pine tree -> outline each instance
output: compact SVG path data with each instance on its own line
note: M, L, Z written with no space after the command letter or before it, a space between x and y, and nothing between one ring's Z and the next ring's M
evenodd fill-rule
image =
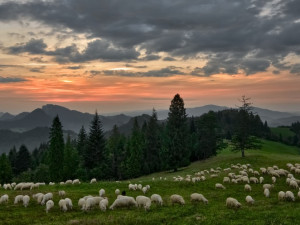
M62 127L60 120L58 116L56 116L53 121L52 126L50 129L50 135L49 156L49 165L50 177L52 181L56 181L57 182L62 180L63 178L64 148L64 143Z
M26 146L25 145L21 145L18 152L17 152L15 168L16 169L16 173L17 175L29 169L31 165L31 156Z
M69 135L68 134L66 145L65 143L64 156L64 176L65 180L70 179L74 179L76 175L76 173L75 173L78 167L79 162L79 158L77 150L72 146L71 139Z
M11 165L13 174L16 175L16 165L17 151L15 146L14 145L12 149L10 149L8 157L9 160Z
M6 183L10 183L12 179L12 169L9 160L4 152L0 157L0 182L1 184Z
M84 166L89 170L95 169L97 167L102 167L105 162L104 154L105 150L105 141L103 132L102 128L102 124L99 117L97 112L96 112L92 122L91 123L90 131L89 133L87 147L85 148L84 155ZM99 173L97 177L101 176Z
M78 153L80 157L80 160L83 161L85 149L87 146L87 135L84 127L82 126L79 132L77 139L77 143L76 148Z
M169 167L176 171L181 166L185 166L189 164L189 158L190 154L187 147L187 118L186 111L184 107L184 102L180 95L176 94L171 102L168 115L167 124L167 128L169 144L168 143L169 159Z

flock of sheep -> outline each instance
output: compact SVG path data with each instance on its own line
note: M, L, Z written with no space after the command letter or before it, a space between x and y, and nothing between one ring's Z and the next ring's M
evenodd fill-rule
M295 164L287 163L287 170L280 168L275 165L271 167L263 168L256 170L252 169L250 164L239 164L233 165L229 168L222 169L219 167L215 169L205 170L195 173L194 176L187 174L185 178L180 176L172 177L175 182L185 181L194 183L207 180L209 178L219 177L223 173L228 173L223 178L223 184L219 183L215 183L215 189L226 189L225 185L229 183L233 184L244 183L244 192L251 193L252 189L251 184L262 184L263 192L266 198L270 197L270 193L276 184L278 178L285 177L287 185L293 189L299 190L297 194L300 199L300 191L299 187L300 181L294 177L294 174L300 174L300 164ZM164 203L160 194L153 194L149 197L145 196L150 189L150 185L134 184L129 183L128 187L129 191L140 191L145 195L139 195L135 198L130 196L126 196L126 192L121 193L119 189L115 190L116 199L109 205L108 197L105 197L105 189L99 189L99 196L94 196L88 195L83 197L78 200L78 205L82 211L88 211L96 207L103 211L108 209L113 210L117 208L141 207L148 211L153 203L162 206ZM31 196L38 204L45 205L47 214L54 206L53 193L36 193ZM17 190L34 189L47 184L43 183L22 183L5 184L2 186L5 190L12 189ZM57 193L60 198L58 205L61 211L65 212L73 209L73 201L69 198L65 198L66 194L65 190L61 190ZM289 190L285 192L281 191L278 194L278 201L295 201L295 197L293 192ZM190 196L190 202L202 202L208 205L208 200L201 193L192 193ZM22 202L25 208L29 205L30 199L29 195L17 195L14 200L14 204L18 204ZM238 200L232 197L228 197L225 202L227 207L237 209L243 205ZM176 204L185 205L185 200L180 194L172 194L169 199L172 205ZM79 179L76 179L58 183L62 186L69 184L80 185ZM5 194L0 197L0 205L9 202L9 194ZM252 205L255 201L249 194L245 198L245 203ZM272 184L264 184L264 176L271 176ZM98 183L94 177L89 183ZM56 185L50 181L49 185ZM160 176L160 180L164 179Z

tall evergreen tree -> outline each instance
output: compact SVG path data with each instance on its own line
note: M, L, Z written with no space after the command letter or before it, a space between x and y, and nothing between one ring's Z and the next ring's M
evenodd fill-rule
M102 124L99 117L98 113L96 112L94 117L91 123L90 131L89 133L87 147L85 148L84 155L84 166L89 170L90 170L103 165L105 162L104 156L105 148L105 141L103 132L102 128Z
M64 177L66 180L69 179L73 179L76 177L76 173L75 173L78 168L79 160L78 152L77 151L72 145L70 136L68 134L66 145L65 143L64 156Z
M52 126L50 129L50 135L49 156L49 165L50 177L52 181L56 181L57 182L62 180L63 178L64 148L64 143L62 127L60 120L58 116L56 116L53 121Z
M85 149L87 146L87 136L84 126L82 126L79 132L77 139L77 143L76 148L78 153L80 157L80 160L83 161L83 160Z
M9 160L4 152L0 157L0 182L1 184L6 183L10 183L12 179L12 169Z
M16 173L17 175L25 171L30 168L31 164L31 156L26 146L25 145L21 145L18 152L17 153L15 169L16 169Z
M13 174L16 175L16 163L17 155L17 151L15 146L14 145L12 149L10 149L8 157L9 160L11 165Z
M181 98L179 94L176 94L171 102L168 115L167 124L167 128L169 144L168 148L169 152L169 167L176 171L181 166L185 166L189 164L190 153L187 147L187 117L183 99Z

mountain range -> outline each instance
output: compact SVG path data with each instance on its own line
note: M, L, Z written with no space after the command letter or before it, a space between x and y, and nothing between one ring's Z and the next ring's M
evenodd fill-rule
M24 143L31 150L36 147L38 147L40 143L48 141L49 133L49 129L55 116L58 115L63 126L65 137L68 132L74 138L83 125L88 132L94 114L80 112L56 105L49 104L36 109L31 112L23 112L17 115L13 115L9 113L0 112L0 152L6 152L15 145L17 148ZM138 116L138 122L141 126L144 121L148 120L153 110L147 110L145 111L138 111L126 112L126 115L124 114L105 116L99 115L103 126L104 133L105 131L107 137L114 125L118 126L120 131L125 134L129 134L133 126L134 121L133 117ZM292 122L300 121L300 115L286 112L282 112L253 107L253 112L258 114L261 117L262 121L267 121L269 126L274 127L286 125L291 125ZM214 111L218 111L226 109L229 107L213 105L205 105L205 106L186 109L188 116L199 116L211 110ZM168 110L157 110L158 120L165 120L168 116Z

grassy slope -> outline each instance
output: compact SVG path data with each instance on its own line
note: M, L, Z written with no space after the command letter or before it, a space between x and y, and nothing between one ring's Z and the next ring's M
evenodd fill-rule
M265 141L263 149L259 151L246 152L246 158L241 158L239 153L233 153L227 150L224 151L216 157L203 161L197 162L175 173L168 172L164 172L142 177L131 181L133 183L150 184L151 190L145 195L150 196L154 193L160 194L163 198L165 202L165 206L160 207L153 205L150 212L146 212L141 209L119 209L103 213L99 209L95 209L87 213L81 212L77 205L78 199L88 194L97 195L100 188L104 188L111 204L115 196L114 191L117 187L121 190L126 190L128 195L133 196L141 195L141 192L128 191L128 182L124 181L120 183L112 182L103 182L96 184L83 184L76 186L65 186L43 187L39 190L29 191L5 191L0 188L0 195L8 193L10 197L10 202L6 205L0 205L0 224L66 224L72 220L79 220L81 224L297 224L300 219L299 206L300 208L300 200L298 199L294 202L278 202L277 197L277 193L282 190L286 191L291 189L285 183L285 178L279 178L274 189L271 192L271 198L264 198L261 184L251 184L252 188L251 195L256 201L254 206L247 206L244 199L249 193L244 192L244 184L226 184L227 190L215 190L214 186L217 182L222 183L224 172L217 178L209 178L205 181L194 184L185 182L175 182L171 181L173 176L190 174L205 169L215 168L219 166L223 168L229 167L231 163L251 163L254 169L258 169L262 166L271 166L275 164L282 168L286 168L285 164L288 162L300 162L300 158L299 149L274 142ZM18 205L13 205L13 199L18 194L29 194L50 191L54 193L55 208L47 214L45 212L45 207L37 205L32 199L28 208ZM64 213L59 211L57 204L59 199L57 193L61 189L65 190L67 194L73 201L74 207L73 211ZM242 209L236 211L225 208L225 199L230 196L237 198L243 204ZM209 201L209 205L197 204L191 204L189 200L190 194L195 192L202 193ZM186 202L186 206L170 205L168 200L170 195L177 193L183 196ZM265 183L271 183L271 176L265 176ZM168 181L162 181L157 178L161 176L168 178ZM152 177L156 177L156 181L152 181ZM294 194L298 194L296 190L293 190Z
M271 128L271 132L279 137L280 133L281 134L283 139L285 139L289 137L292 137L296 134L289 129L291 128L282 127L278 127L276 128Z

